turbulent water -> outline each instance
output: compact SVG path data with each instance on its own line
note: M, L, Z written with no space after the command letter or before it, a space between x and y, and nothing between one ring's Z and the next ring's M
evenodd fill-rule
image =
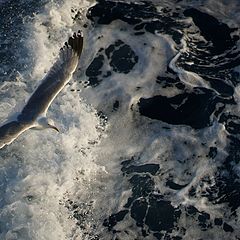
M240 239L240 111L240 39L240 2L236 0L161 0L147 1L65 0L59 1L41 0L0 0L0 93L0 121L4 122L8 116L19 110L53 63L61 46L73 32L81 29L84 34L84 50L77 70L72 79L51 105L48 114L55 121L61 133L49 130L39 131L27 131L10 145L0 150L0 240L6 240L65 240L93 240L190 239Z

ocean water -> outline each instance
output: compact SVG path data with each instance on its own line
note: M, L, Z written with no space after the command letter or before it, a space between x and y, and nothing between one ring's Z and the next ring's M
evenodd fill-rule
M0 240L99 240L204 239L240 239L240 111L240 39L240 2L236 0L155 0L151 1L83 0L18 0L0 0L0 122L4 122L11 114L19 110L53 63L61 46L73 32L82 29L84 36L84 50L77 70L70 82L57 97L49 109L48 113L60 130L60 134L50 130L25 132L10 145L0 150Z

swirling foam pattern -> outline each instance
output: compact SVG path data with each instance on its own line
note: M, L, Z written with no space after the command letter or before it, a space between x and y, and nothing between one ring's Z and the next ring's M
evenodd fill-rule
M240 138L240 116L239 112L240 96L239 0L204 0L200 1L170 0L137 1L97 0L29 1L23 0L17 1L0 1L1 23L0 35L1 45L0 51L2 63L0 71L0 118L2 122L11 112L17 111L51 65L62 44L72 32L82 28L85 38L83 55L77 71L72 80L59 95L50 108L48 112L62 132L58 135L49 130L27 132L10 145L0 151L0 239L45 239L89 239L93 240L172 239L240 239L240 233Z

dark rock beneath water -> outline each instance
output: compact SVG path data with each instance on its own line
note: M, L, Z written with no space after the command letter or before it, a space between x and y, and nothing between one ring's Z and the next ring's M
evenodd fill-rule
M233 95L234 93L234 88L228 84L227 85L226 81L220 79L216 79L213 77L208 76L204 75L202 75L203 79L209 82L210 86L214 89L220 94L225 97L229 97ZM199 75L201 76L201 74Z
M178 77L173 78L173 77L158 76L156 82L164 88L171 87L175 87L181 90L184 90L185 88L185 86L183 82L182 83Z
M101 81L98 76L101 75L102 72L101 69L103 67L104 61L104 57L103 55L99 55L97 56L96 56L88 67L86 71L86 76L90 77L89 78L89 85L94 86L98 85Z
M153 192L154 188L154 184L155 185L153 180L149 175L145 174L143 176L139 175L135 175L131 177L129 181L133 187L132 190L133 196L136 198L141 197L145 197L149 196L150 193Z
M140 114L149 118L154 119L160 120L167 123L177 125L187 125L193 128L198 129L206 127L211 125L210 118L215 109L215 106L217 102L217 98L213 91L207 89L199 88L195 88L193 92L180 94L170 98L160 95L152 97L147 99L141 98L139 102L139 106Z
M200 212L202 213L199 213L198 219L200 227L201 227L201 229L205 231L211 227L212 227L211 222L208 220L210 220L210 216L209 214L205 212Z
M138 61L138 55L137 57L135 53L131 48L131 47L120 40L117 40L116 42L105 49L105 53L109 61L110 66L114 69L112 70L119 73L124 73L126 74L130 72L136 64ZM93 60L88 67L86 71L86 76L89 77L88 81L90 86L97 86L104 79L102 78L107 78L112 75L111 71L102 72L104 71L102 69L104 65L105 63L106 65L104 56L102 53L103 48L98 51L98 54Z
M137 32L134 34L144 34L146 31L155 34L155 31L159 31L171 35L176 42L179 43L182 37L182 33L178 29L183 28L183 24L173 18L178 18L178 13L172 12L172 10L165 11L166 9L161 12L157 11L156 7L149 1L144 1L131 3L125 2L118 2L102 0L98 0L97 4L89 9L87 16L90 20L99 24L109 24L113 21L118 19L123 21L131 25L135 25L134 30ZM142 29L144 31L138 31Z
M127 202L124 206L124 210L112 215L104 221L103 225L107 227L110 231L116 231L112 228L117 225L118 220L120 219L124 220L125 216L130 213L131 218L135 220L137 226L141 228L142 236L145 237L151 234L157 238L162 236L162 231L165 231L167 236L170 236L170 234L173 230L181 214L180 209L173 207L170 201L164 200L162 195L156 193L155 189L155 185L154 180L152 176L157 174L159 170L159 164L148 164L136 166L134 164L133 166L134 158L130 159L122 162L122 171L127 178L132 187L132 195L128 198ZM177 235L175 239L180 239Z
M100 55L94 58L94 59L89 66L86 71L86 75L89 77L95 77L101 74L100 68L101 69L102 67L104 62L104 58L103 55Z
M190 205L186 207L186 210L187 214L191 216L192 215L196 215L194 214L198 213L198 209L191 205Z
M110 230L119 222L123 220L126 215L129 211L127 210L123 210L119 212L110 216L109 218L104 220L103 226L108 227L109 231Z
M187 186L189 184L183 185L177 184L175 183L171 180L167 180L166 185L167 186L172 189L175 190L180 190Z
M229 224L225 223L223 225L223 230L226 232L233 232L234 230Z
M131 208L131 217L136 220L136 225L139 226L143 227L144 223L144 219L146 215L146 212L148 208L148 204L145 198L144 198L134 201L134 202Z
M220 122L224 124L227 131L231 134L239 134L240 130L240 117L237 116L232 114L227 113L223 113L220 118L219 121Z
M160 231L164 230L170 232L171 232L174 227L174 223L177 221L181 214L181 210L174 208L171 204L171 202L160 199L159 198L158 196L154 195L152 195L149 201L149 208L147 213L145 222L152 231Z
M158 164L146 164L138 166L133 165L127 166L129 167L123 166L121 170L125 173L129 174L130 173L149 173L153 175L156 175L160 168Z
M239 73L236 72L234 68L240 64L240 60L239 51L236 51L239 38L236 30L235 36L234 34L235 28L232 28L207 13L202 12L194 8L190 8L184 11L185 16L192 17L194 24L198 27L200 31L190 32L188 34L188 39L186 42L188 50L182 53L178 60L178 65L188 71L197 73L204 80L223 97L229 97L234 95L234 88L239 82ZM205 37L206 41L201 41L200 37Z
M191 8L184 11L184 15L190 17L192 17L193 20L196 25L200 30L205 39L212 42L214 47L214 49L217 53L221 53L230 48L234 46L235 42L238 39L234 39L231 37L231 33L236 29L232 29L230 28L225 24L220 22L215 18L206 13L200 11L194 8Z
M223 224L223 220L220 218L215 218L214 221L215 225L220 226Z
M209 213L203 211L199 211L198 209L193 206L190 205L186 207L186 210L187 216L191 216L198 224L201 228L202 231L205 231L209 229L210 228L212 228L212 224L211 217Z
M227 148L228 155L224 162L223 162L221 167L219 167L215 174L214 179L215 179L214 184L210 184L206 191L204 195L208 200L214 204L226 204L229 208L229 210L233 216L236 214L236 209L240 208L240 187L239 176L235 171L235 167L239 162L240 150L239 145L240 147L240 140L235 137L231 135L227 137L229 142Z
M217 153L218 152L216 147L211 147L210 146L209 151L208 157L209 157L213 159L216 157Z
M110 65L113 69L113 71L126 74L130 72L138 61L138 57L131 48L131 47L120 40L119 40L115 42L115 44L110 45L105 51L106 55L110 61Z

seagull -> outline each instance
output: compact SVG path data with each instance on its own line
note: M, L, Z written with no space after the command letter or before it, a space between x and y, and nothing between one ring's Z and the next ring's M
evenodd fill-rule
M78 33L74 33L68 40L60 50L59 56L56 61L42 80L39 85L30 97L20 113L17 113L14 120L7 120L0 128L0 149L7 145L11 144L18 136L24 132L29 129L35 129L39 130L49 128L51 128L59 132L58 128L54 125L54 121L46 116L48 109L52 102L58 94L70 80L75 70L76 70L83 46L83 36L79 30Z

